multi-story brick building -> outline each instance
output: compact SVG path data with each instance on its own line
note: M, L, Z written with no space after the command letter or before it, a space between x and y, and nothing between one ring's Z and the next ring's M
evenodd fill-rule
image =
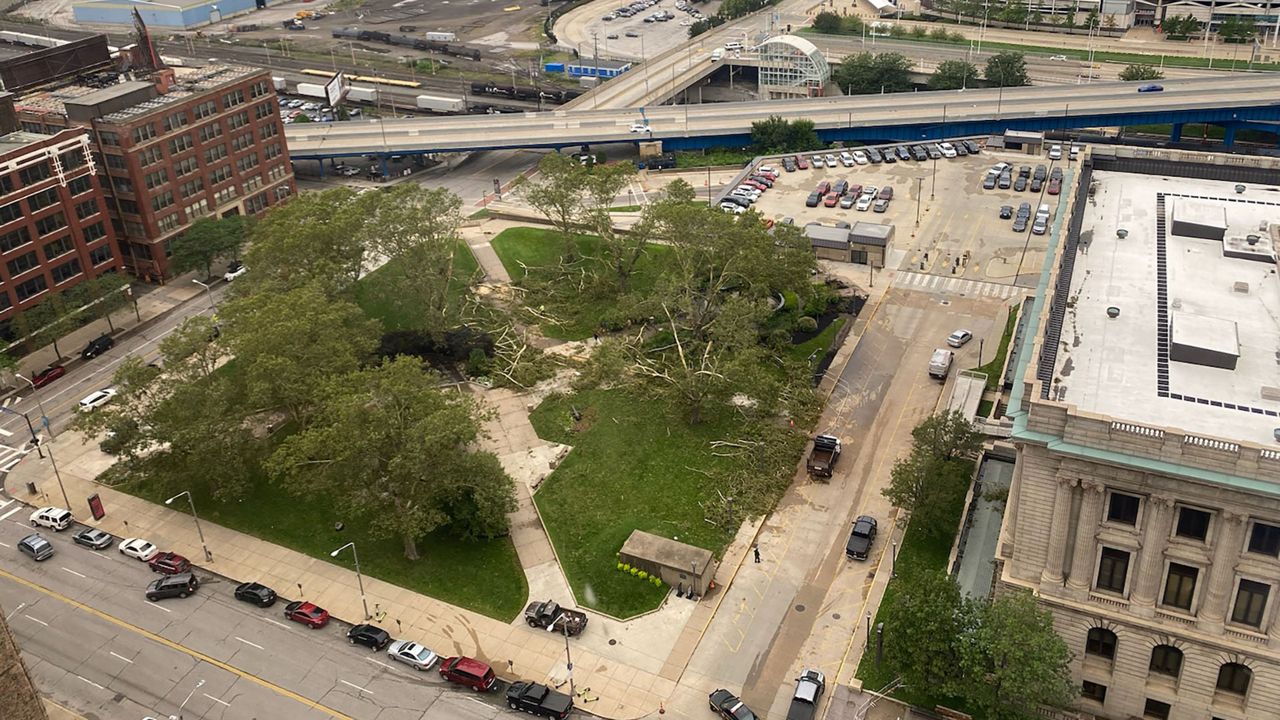
M200 217L258 213L292 195L296 189L271 78L267 70L213 63L204 67L163 69L140 80L129 80L122 75L43 90L19 98L15 104L22 128L36 132L49 132L66 127L87 127L109 198L109 208L125 265L144 280L163 281L172 275L169 268L170 243L192 222Z
M1018 587L1034 592L1075 655L1072 670L1081 690L1080 709L1100 717L1188 720L1245 720L1280 717L1280 412L1280 320L1280 285L1275 248L1280 245L1280 202L1275 193L1280 160L1115 148L1095 152L1079 170L1082 190L1062 205L1063 221L1053 237L1056 257L1025 337L1009 412L1019 453L998 549L998 591Z
M107 209L106 197L99 184L86 129L63 129L51 135L14 131L0 136L0 325L7 325L17 314L44 299L48 293L64 291L85 280L120 269L121 261Z

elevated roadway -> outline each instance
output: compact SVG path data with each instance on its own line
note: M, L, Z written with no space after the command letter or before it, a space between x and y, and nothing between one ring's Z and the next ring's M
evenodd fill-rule
M1001 132L1007 129L1042 130L1166 123L1210 122L1227 125L1229 135L1240 123L1280 121L1280 74L1163 80L1164 92L1138 93L1133 83L1095 83L1088 85L903 93L890 95L655 107L629 110L560 110L537 113L293 124L284 128L291 155L297 159L324 159L366 154L384 155L524 148L559 148L620 142L661 141L667 150L749 144L751 123L767 116L812 120L823 140L912 141ZM645 119L651 133L629 133L630 124Z

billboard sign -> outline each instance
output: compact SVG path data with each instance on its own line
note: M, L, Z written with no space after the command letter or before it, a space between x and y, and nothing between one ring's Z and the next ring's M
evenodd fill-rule
M336 107L340 103L344 96L347 88L345 77L341 71L334 75L332 79L326 83L325 88L326 98L330 107Z

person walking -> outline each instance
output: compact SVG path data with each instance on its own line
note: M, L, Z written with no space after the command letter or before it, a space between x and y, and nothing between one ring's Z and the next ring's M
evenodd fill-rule
M761 562L760 550L758 544L753 545L754 562L758 564Z

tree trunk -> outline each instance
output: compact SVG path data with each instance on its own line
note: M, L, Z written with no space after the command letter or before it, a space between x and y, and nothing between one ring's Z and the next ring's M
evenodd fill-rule
M410 534L407 533L402 536L405 558L409 560L416 560L420 559L415 538Z

